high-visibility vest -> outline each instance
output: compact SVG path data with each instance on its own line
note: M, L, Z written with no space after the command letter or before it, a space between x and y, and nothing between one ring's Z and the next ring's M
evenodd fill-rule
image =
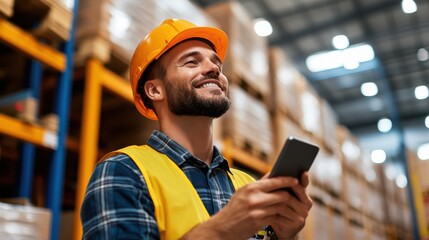
M184 235L194 227L211 218L199 196L192 184L181 169L170 159L164 154L160 153L147 145L137 146L133 145L110 153L103 158L104 159L122 153L127 155L136 163L144 177L151 197L154 205L156 219L161 239L178 239ZM241 171L230 168L232 174L228 173L233 185L236 190L241 187L251 182L255 181L251 176Z

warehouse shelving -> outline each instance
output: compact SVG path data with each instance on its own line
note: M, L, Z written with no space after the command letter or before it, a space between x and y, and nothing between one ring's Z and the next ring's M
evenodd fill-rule
M68 126L68 114L70 101L72 77L74 42L74 33L75 19L73 19L71 32L69 40L62 44L62 50L60 51L40 41L28 32L23 30L4 18L0 18L0 42L5 44L28 56L33 62L29 78L40 78L43 64L59 72L58 81L57 97L55 103L55 112L58 116L59 122L58 132L54 132L46 129L36 124L29 123L19 119L0 114L0 133L15 138L24 142L24 148L31 151L24 150L22 158L24 164L21 179L20 188L26 189L19 189L20 195L30 195L27 188L32 185L32 179L25 175L26 172L33 171L32 167L28 167L28 165L33 165L34 157L33 144L52 149L52 157L49 171L47 192L45 206L51 210L51 226L50 239L58 239L61 208L65 157L65 143ZM78 0L75 0L73 12L75 17L78 9ZM31 86L37 88L38 84Z

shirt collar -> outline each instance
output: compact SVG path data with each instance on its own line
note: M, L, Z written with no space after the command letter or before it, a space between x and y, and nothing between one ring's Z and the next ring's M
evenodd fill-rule
M165 154L167 156L176 163L179 167L187 161L191 161L191 159L196 159L201 161L191 154L189 151L162 132L155 129L152 133L147 142L147 146L148 145L161 153ZM214 145L213 153L213 157L212 162L210 168L214 168L218 167L222 169L231 173L228 162L224 159L219 149Z

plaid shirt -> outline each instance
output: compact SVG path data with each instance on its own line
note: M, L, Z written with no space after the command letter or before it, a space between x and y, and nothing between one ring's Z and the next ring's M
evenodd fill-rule
M127 155L121 154L104 160L97 165L89 182L81 211L81 216L84 232L83 239L159 239L159 234L154 212L154 206L149 194L145 181L137 166ZM196 158L188 151L160 131L154 131L148 140L147 144L156 150L165 154L179 166L192 183L210 215L215 214L227 204L235 190L227 174L229 167L227 162L222 156L219 150L215 146L211 167Z

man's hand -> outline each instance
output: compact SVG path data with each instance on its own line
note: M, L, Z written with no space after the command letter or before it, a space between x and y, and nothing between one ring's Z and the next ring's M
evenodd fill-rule
M311 208L313 204L311 199L306 192L306 189L309 184L309 175L306 171L301 177L300 184L294 186L292 189L296 196L290 198L286 201L284 206L280 207L277 217L276 221L269 223L272 227L277 235L278 239L290 239L296 235L304 227L306 219Z
M312 205L312 201L304 191L309 182L308 173L302 175L300 184L296 178L286 177L267 178L268 175L262 179L247 185L237 190L226 207L216 214L206 222L197 226L185 235L182 239L246 239L250 237L264 226L269 224L273 226L277 236L281 239L290 238L294 236L303 228L308 212ZM285 188L292 188L298 197L296 198L286 191Z

